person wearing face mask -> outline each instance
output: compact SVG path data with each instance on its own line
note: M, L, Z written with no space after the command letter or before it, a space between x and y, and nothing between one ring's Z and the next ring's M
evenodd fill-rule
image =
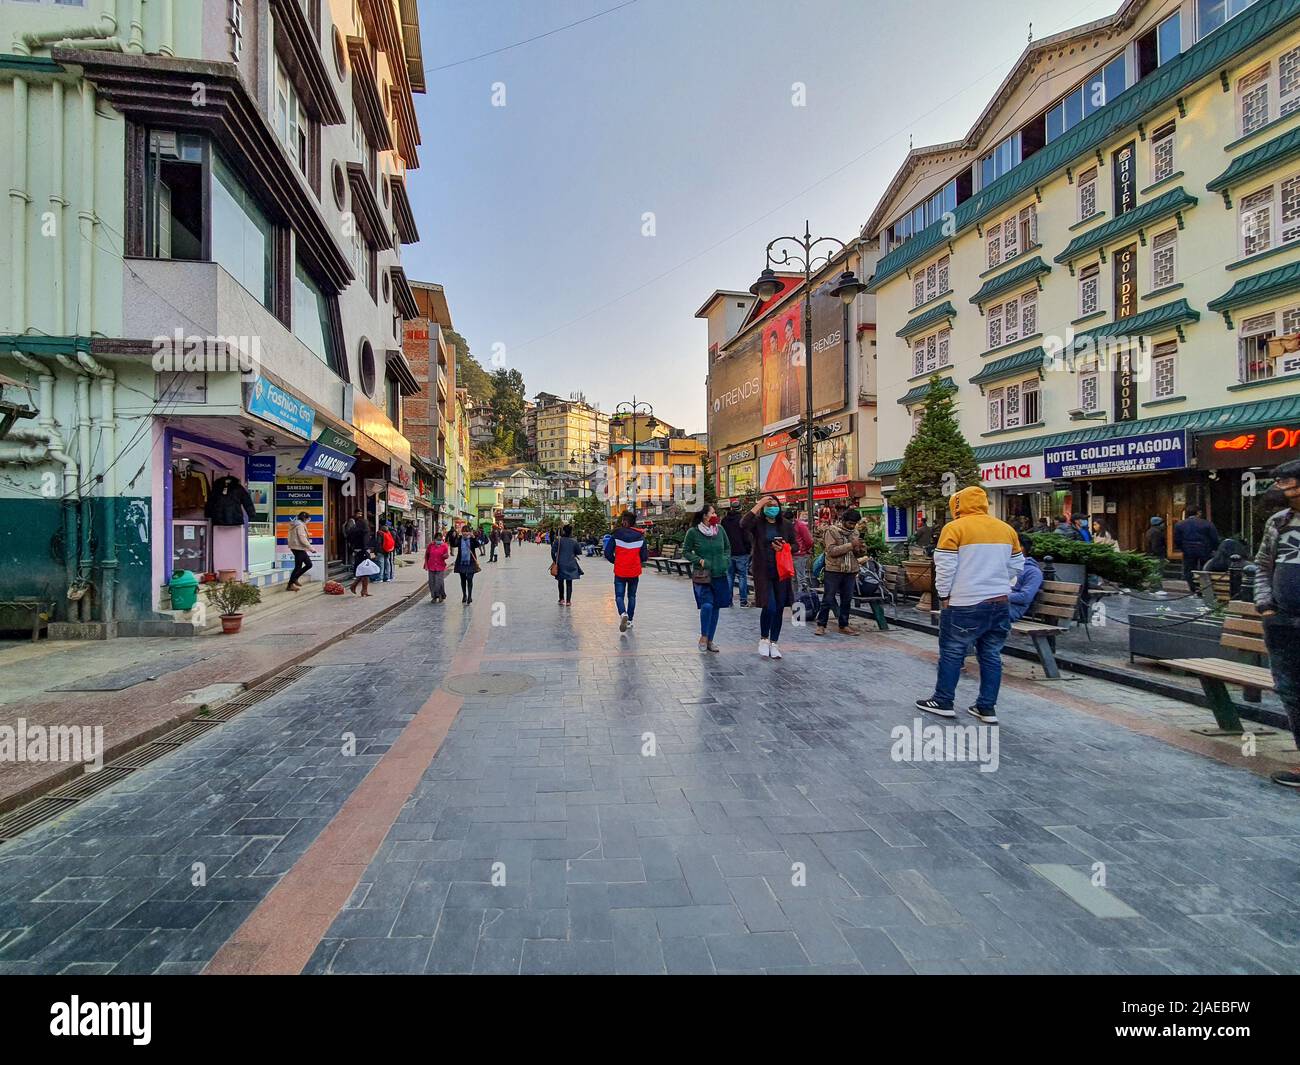
M687 532L682 545L682 557L692 565L692 580L696 603L700 616L700 635L698 645L700 651L719 652L714 641L720 610L731 606L731 586L727 576L732 554L729 539L714 507L707 504L696 514L694 524Z
M783 547L795 547L795 533L792 523L783 517L779 503L775 496L767 495L760 499L742 521L742 527L752 538L751 571L755 588L757 604L761 607L759 653L761 657L778 659L782 657L778 647L784 610L794 603L793 580L779 578L777 567L777 552Z
M1275 489L1282 494L1281 509L1265 523L1260 547L1255 559L1257 570L1254 586L1254 604L1263 620L1264 636L1277 695L1287 713L1296 744L1300 748L1300 459L1279 465L1273 472ZM1274 773L1271 780L1285 787L1300 788L1300 767ZM1275 497L1272 488L1266 498Z
M837 522L827 524L822 531L824 554L824 594L813 635L825 635L832 601L837 600L838 632L847 635L856 635L858 631L849 624L851 601L859 567L858 556L866 554L866 548L855 530L861 519L861 513L855 509L844 510Z

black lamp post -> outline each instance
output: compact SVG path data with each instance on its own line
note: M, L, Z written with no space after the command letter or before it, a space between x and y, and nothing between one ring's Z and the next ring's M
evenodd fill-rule
M588 465L595 466L600 459L594 444L586 450L578 448L572 449L569 462L571 466L580 466L580 477L587 482L587 490L591 491L589 477L590 471L586 470Z
M637 508L639 483L639 473L637 461L637 418L642 414L648 415L647 429L652 432L658 424L654 416L654 407L647 402L637 400L635 395L631 401L619 403L615 408L614 416L621 419L630 416L632 420L632 500L630 508L635 514Z
M807 220L803 237L786 236L775 238L766 247L766 265L749 291L761 300L769 300L780 291L781 283L772 266L792 264L803 269L804 279L803 338L803 362L805 370L806 421L791 432L797 439L802 437L806 450L806 503L809 522L813 521L815 468L814 463L816 433L813 424L812 340L812 278L814 271L831 263L836 255L847 250L845 242L833 237L812 238ZM851 270L845 268L830 291L847 306L867 287ZM836 250L814 255L814 248L824 242L837 246ZM780 249L778 259L772 249L784 243L794 246Z

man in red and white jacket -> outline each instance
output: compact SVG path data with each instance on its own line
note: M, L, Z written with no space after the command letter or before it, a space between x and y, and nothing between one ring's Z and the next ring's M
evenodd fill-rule
M635 526L635 515L630 511L624 511L619 520L619 525L605 545L605 558L614 564L614 579L616 608L620 616L620 632L625 632L632 625L635 611L637 589L643 565L649 554L643 532Z

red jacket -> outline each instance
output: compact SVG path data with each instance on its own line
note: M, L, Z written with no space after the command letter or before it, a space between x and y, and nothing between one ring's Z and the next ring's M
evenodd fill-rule
M614 563L614 576L625 579L636 578L641 575L643 563L648 556L648 549L642 531L632 526L621 526L614 531L605 551L606 558Z
M806 522L798 518L794 523L796 542L794 546L793 555L799 557L811 554L814 548L814 540Z

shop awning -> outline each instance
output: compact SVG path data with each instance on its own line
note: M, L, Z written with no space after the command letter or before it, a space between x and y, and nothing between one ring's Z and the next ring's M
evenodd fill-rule
M992 362L984 366L979 373L969 379L971 383L975 383L982 386L990 382L1021 374L1032 368L1037 369L1041 378L1045 355L1043 346L1037 346Z
M956 312L951 302L946 301L938 306L919 315L904 325L895 335L901 338L905 338L930 328L956 316Z
M1207 307L1210 311L1222 313L1231 329L1231 319L1229 312L1239 307L1260 303L1300 291L1300 262L1294 262L1259 274L1239 280L1224 294L1208 302Z
M1052 267L1043 260L1041 256L1034 256L1032 259L986 281L970 299L971 304L982 305L994 297L1013 289L1030 280L1050 272Z
M1222 193L1227 201L1229 188L1267 170L1285 163L1300 155L1300 126L1270 140L1235 159L1227 169L1206 184L1207 191Z
M1180 186L1121 215L1104 224L1077 237L1069 243L1063 251L1054 258L1057 263L1064 263L1105 246L1143 228L1164 220L1196 205L1198 200Z

